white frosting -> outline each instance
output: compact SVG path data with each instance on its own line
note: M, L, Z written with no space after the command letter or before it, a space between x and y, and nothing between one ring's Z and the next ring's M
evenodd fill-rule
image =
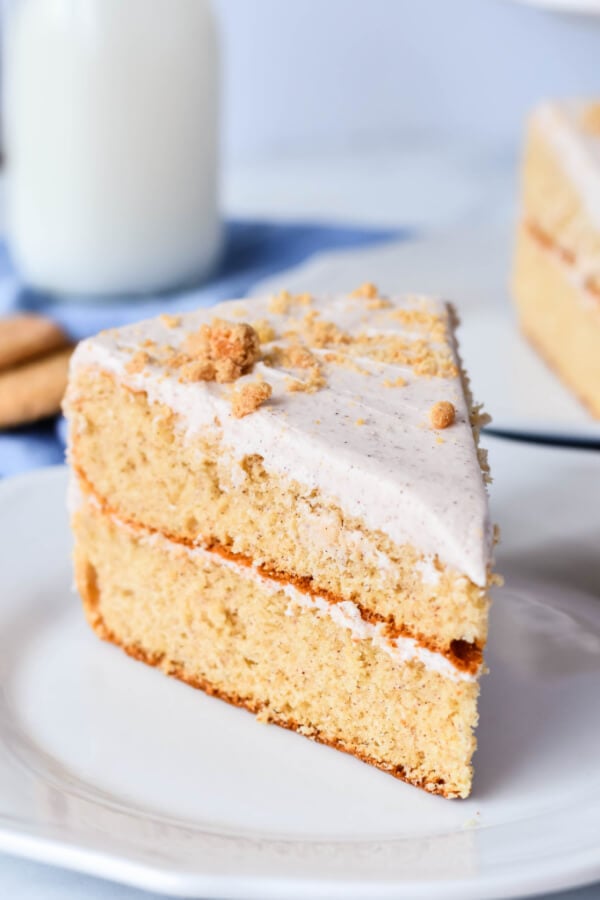
M385 533L395 544L411 544L424 555L437 556L443 563L484 587L490 560L492 538L486 494L460 379L416 376L410 367L363 359L355 360L370 376L345 366L325 362L320 350L328 386L315 393L290 393L285 389L289 373L258 362L252 374L237 381L254 380L258 372L273 388L272 400L244 419L233 418L229 398L231 386L212 383L180 383L177 372L169 374L159 365L150 364L147 371L132 375L124 369L132 354L147 339L177 347L189 333L216 316L236 322L268 319L280 335L290 327L290 320L269 312L269 301L260 299L227 303L183 316L180 326L169 329L160 318L100 335L79 344L72 361L72 368L95 366L112 373L132 389L145 391L149 401L168 405L178 414L180 430L189 441L201 433L210 433L221 440L228 454L240 461L247 455L260 454L268 471L293 479L305 487L307 495L315 489L351 516L361 519L368 528ZM314 300L313 309L352 335L364 331L415 338L389 310L369 311L364 300L341 296ZM456 424L440 434L429 427L428 414L434 402L449 399L456 408ZM414 308L416 299L393 298L393 308ZM445 303L427 300L430 311L446 316ZM403 387L385 387L382 382L400 377L408 383Z
M559 159L568 177L581 197L582 203L593 224L600 229L600 137L586 131L581 126L582 117L588 104L584 101L572 100L558 103L546 103L536 111L534 121L542 131Z
M334 623L351 631L354 640L369 640L379 649L387 654L399 665L413 660L422 663L425 668L455 681L474 682L482 672L470 673L456 668L452 662L443 655L420 646L414 639L406 637L390 638L386 636L384 623L369 623L362 618L359 607L351 601L331 602L320 596L311 595L301 591L292 584L279 582L264 575L254 565L248 566L220 556L199 546L191 547L173 542L162 534L148 531L138 526L132 527L114 515L109 516L115 526L134 536L141 543L160 548L164 552L179 555L183 554L208 565L221 565L231 570L239 577L249 579L271 594L284 593L290 601L285 614L292 617L297 609L308 609L329 616ZM86 502L97 507L97 503L93 497L83 498L76 484L76 479L72 477L69 490L70 509L72 513Z

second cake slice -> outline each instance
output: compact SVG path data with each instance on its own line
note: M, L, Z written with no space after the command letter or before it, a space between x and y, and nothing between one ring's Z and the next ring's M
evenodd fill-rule
M600 102L563 101L541 105L531 116L525 150L522 180L522 208L517 240L514 270L514 292L522 331L549 365L586 406L595 418L600 418Z

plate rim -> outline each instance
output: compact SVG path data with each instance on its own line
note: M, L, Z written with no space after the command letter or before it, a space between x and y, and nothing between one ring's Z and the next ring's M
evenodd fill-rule
M79 845L73 840L54 838L44 834L43 829L7 827L0 813L0 851L15 857L56 867L134 888L161 893L171 897L194 899L203 896L222 900L303 900L307 897L325 895L332 900L409 900L434 900L441 897L453 900L503 900L538 896L547 892L570 890L594 884L600 877L600 860L592 851L570 855L571 866L558 865L539 875L537 860L520 867L517 874L489 875L475 879L435 879L428 881L347 881L312 878L303 880L259 875L211 875L204 873L183 873L167 866L151 865L121 855Z

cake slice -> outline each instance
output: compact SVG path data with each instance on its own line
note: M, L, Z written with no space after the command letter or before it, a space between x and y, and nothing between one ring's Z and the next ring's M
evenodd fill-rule
M543 104L531 117L525 152L522 180L522 211L518 234L514 275L514 293L523 332L547 362L587 407L594 417L600 418L600 103L569 102Z
M351 295L320 299L300 294L231 302L182 316L169 316L101 334L77 346L65 406L69 421L76 580L90 624L101 637L123 647L132 656L275 723L352 754L411 783L447 797L467 797L471 786L478 689L487 632L492 534L488 518L485 459L477 447L479 412L473 409L455 347L452 313L443 302L424 298L384 298L368 283Z

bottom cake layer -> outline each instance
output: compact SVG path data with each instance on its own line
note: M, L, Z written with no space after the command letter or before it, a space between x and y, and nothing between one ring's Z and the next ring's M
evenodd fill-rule
M440 657L439 668L406 651L404 662L372 638L357 639L357 630L318 606L302 603L287 586L255 577L252 570L231 564L212 553L190 549L115 521L89 503L83 503L74 514L76 579L89 622L101 637L121 646L130 654L214 695L257 713L260 719L281 725L354 755L413 784L447 797L467 797L471 787L478 679L448 669L449 663Z
M522 226L519 231L514 279L514 290L523 332L543 358L588 408L596 418L600 417L600 298L586 289L581 276L578 281L576 265L564 259L558 248L554 248L530 227Z

